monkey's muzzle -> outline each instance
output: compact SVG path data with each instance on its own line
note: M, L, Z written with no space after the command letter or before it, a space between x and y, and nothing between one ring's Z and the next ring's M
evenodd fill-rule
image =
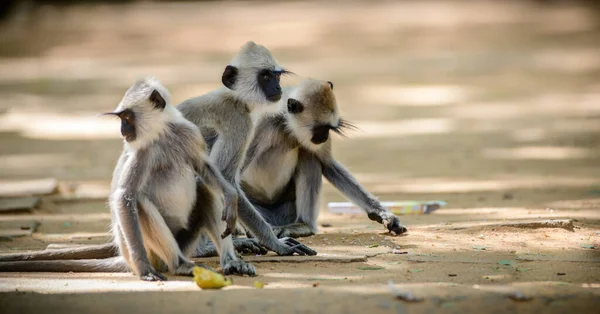
M136 140L135 118L135 114L131 110L127 109L119 112L109 112L101 114L106 115L116 116L120 118L121 122L121 134L124 139L129 142Z
M321 125L319 126L315 126L312 131L313 137L312 135L311 142L314 144L321 144L327 141L329 136L329 131L332 127L328 125Z

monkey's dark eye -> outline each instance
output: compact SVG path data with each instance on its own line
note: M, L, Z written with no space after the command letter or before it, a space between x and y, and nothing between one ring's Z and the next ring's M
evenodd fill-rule
M262 78L263 78L264 81L269 81L271 79L271 75L269 74L264 74Z
M288 112L292 113L293 114L301 113L303 110L303 105L298 101L294 99L290 98L289 100L288 98L287 106Z

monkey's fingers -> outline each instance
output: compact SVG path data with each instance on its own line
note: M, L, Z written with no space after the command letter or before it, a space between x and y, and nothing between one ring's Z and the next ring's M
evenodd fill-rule
M312 256L317 255L317 252L306 246L295 239L291 238L284 238L280 239L287 245L291 247L290 248L294 253L298 253L300 255L305 255Z
M389 221L383 221L386 222L384 225L393 235L399 235L404 233L407 232L407 228L400 224L400 222L398 218L394 216L391 220L391 222Z
M232 228L228 226L227 227L223 233L222 232L221 238L223 239L232 234L235 229L236 228Z
M268 250L259 244L259 242L255 239L237 239L234 243L234 247L235 247L237 251L240 251L245 254L258 254L263 255L268 253Z

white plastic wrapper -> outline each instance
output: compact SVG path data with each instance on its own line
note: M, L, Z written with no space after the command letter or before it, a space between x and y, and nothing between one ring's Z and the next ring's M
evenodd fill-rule
M394 202L381 202L381 204L391 212L397 215L412 215L429 214L447 204L446 202L442 201L398 201ZM363 214L365 211L354 204L349 202L330 202L328 205L328 211L332 213L347 214Z

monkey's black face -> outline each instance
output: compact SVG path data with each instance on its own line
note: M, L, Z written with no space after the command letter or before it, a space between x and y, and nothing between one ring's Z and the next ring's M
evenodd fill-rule
M121 120L121 133L125 140L129 142L134 141L136 138L135 119L135 115L133 111L129 109L127 109L117 114Z
M327 141L329 136L329 131L332 127L329 125L317 125L319 126L314 126L312 129L312 135L311 142L314 144L321 144Z
M280 78L283 71L273 71L266 69L260 70L257 75L257 82L264 94L266 99L271 102L275 102L280 100L282 95L282 90L280 84Z

